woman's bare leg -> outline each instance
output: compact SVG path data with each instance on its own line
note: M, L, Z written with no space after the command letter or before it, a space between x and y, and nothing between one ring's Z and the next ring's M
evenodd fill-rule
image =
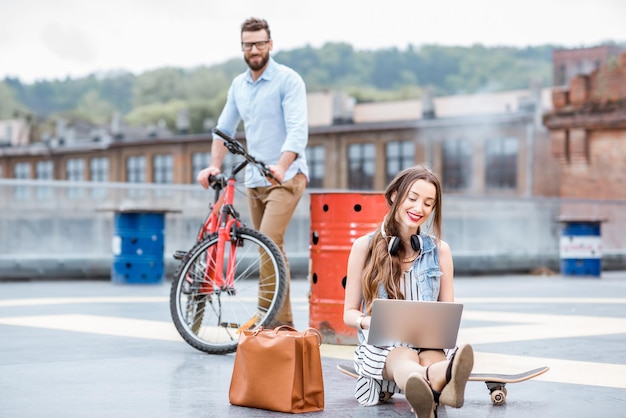
M446 383L446 372L449 363L443 350L423 350L419 352L420 363L421 365L428 368L428 372L426 377L432 389L440 393Z
M405 347L397 347L388 354L383 373L384 378L395 382L405 394L407 400L418 418L433 418L436 406L431 389L427 382L425 377L426 367L420 364L420 358L418 354L415 350Z
M443 355L442 351L431 351L431 350L420 352L420 356L421 364L428 367L426 373L426 377L432 389L440 394L438 401L439 403L457 408L461 407L464 402L464 397L465 387L473 366L473 351L471 346L467 345L462 345L457 351L452 361L445 360L445 356L443 356L444 361L437 361Z

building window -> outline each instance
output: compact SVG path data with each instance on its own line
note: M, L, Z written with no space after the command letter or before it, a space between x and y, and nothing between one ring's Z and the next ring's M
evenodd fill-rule
M559 67L558 80L555 81L555 85L559 86L567 84L567 70L565 64L560 64Z
M195 184L198 173L203 169L209 167L210 163L211 156L209 152L197 152L192 154L192 177L191 182Z
M145 157L141 156L132 156L127 158L126 163L126 172L127 182L134 183L145 183L146 179L146 175L145 170L146 166Z
M30 175L31 167L30 163L25 162L21 162L14 165L14 179L30 179ZM30 189L25 186L14 186L14 195L16 199L28 199L30 196Z
M38 161L35 166L36 176L38 180L53 180L53 162L49 160L45 161ZM38 186L36 190L37 197L40 199L49 199L53 197L53 192L51 186Z
M517 138L509 137L507 138L492 139L487 140L485 148L486 168L486 184L487 188L505 189L515 189L517 186L517 172L518 142Z
M14 178L17 179L30 179L30 170L31 166L30 163L24 162L19 162L21 163L16 163L14 166Z
M66 163L66 177L68 181L83 181L84 177L85 169L84 160L80 159L68 159Z
M85 177L85 164L83 159L68 159L66 162L66 177L68 181L84 181ZM68 190L68 197L77 198L82 197L83 191L82 187L70 186Z
M155 155L153 158L153 182L161 184L171 184L173 180L173 159L171 155Z
M372 190L374 186L375 156L375 144L353 144L348 146L348 163L349 167L348 180L348 185L349 189L358 190Z
M468 189L471 183L471 173L472 151L471 144L465 140L444 140L443 145L443 188L449 190L461 190Z
M36 178L39 180L53 180L53 162L49 160L46 161L38 161L36 164Z
M307 163L309 170L309 182L308 187L315 188L322 188L325 171L325 146L313 146L306 149Z
M415 165L415 145L413 141L394 141L386 144L386 184L390 183L399 172L404 169Z
M97 158L92 158L90 161L90 180L94 182L105 182L109 180L109 159L105 157L99 157Z
M97 157L90 160L90 180L93 182L107 182L109 179L109 159L105 157ZM104 199L107 194L107 189L102 187L91 187L91 193L92 197L100 199Z
M173 159L171 155L155 155L153 158L152 172L153 170L153 183L164 184L171 184L173 181ZM157 197L165 197L171 195L171 191L167 190L155 190L153 194Z
M127 158L126 163L126 174L127 182L132 183L146 183L146 161L145 157L141 156L132 156ZM130 188L127 192L129 197L133 198L136 197L142 197L146 194L144 190L140 190L136 188Z

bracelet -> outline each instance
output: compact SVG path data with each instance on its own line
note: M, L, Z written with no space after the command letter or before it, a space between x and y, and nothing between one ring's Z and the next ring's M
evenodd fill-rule
M366 315L362 314L356 319L356 327L361 330L363 330L362 326L362 322Z

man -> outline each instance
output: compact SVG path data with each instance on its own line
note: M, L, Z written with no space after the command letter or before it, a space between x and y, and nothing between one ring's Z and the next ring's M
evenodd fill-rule
M245 184L248 189L248 200L254 228L269 236L280 248L286 261L289 281L289 266L284 249L284 238L285 232L308 181L308 170L305 153L308 137L306 90L303 80L295 71L274 61L270 56L273 44L268 23L263 19L249 18L241 26L241 42L244 58L249 68L234 79L229 89L226 103L218 120L217 128L233 137L240 121L243 120L248 151L256 158L267 163L274 176L280 181L280 185L271 183L251 166L247 167ZM227 150L219 136L213 136L211 152L211 165L198 173L197 180L206 190L209 176L218 174ZM288 290L286 301L272 326L285 324L293 326L293 318Z

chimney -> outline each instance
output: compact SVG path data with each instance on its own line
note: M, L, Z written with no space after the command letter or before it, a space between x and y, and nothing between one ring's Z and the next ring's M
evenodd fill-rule
M348 124L353 123L353 116L356 100L344 93L340 92L334 92L332 99L333 124Z
M121 116L119 112L115 112L113 115L110 128L112 137L115 139L113 140L119 140L123 138L123 136L121 126Z
M435 119L436 115L433 97L433 90L431 86L427 86L424 90L424 93L422 99L422 119Z
M66 120L63 118L59 118L56 122L55 135L57 139L62 143L66 135L67 125Z
M187 108L183 108L178 111L176 123L177 133L180 134L184 135L189 133L189 121L188 110Z

